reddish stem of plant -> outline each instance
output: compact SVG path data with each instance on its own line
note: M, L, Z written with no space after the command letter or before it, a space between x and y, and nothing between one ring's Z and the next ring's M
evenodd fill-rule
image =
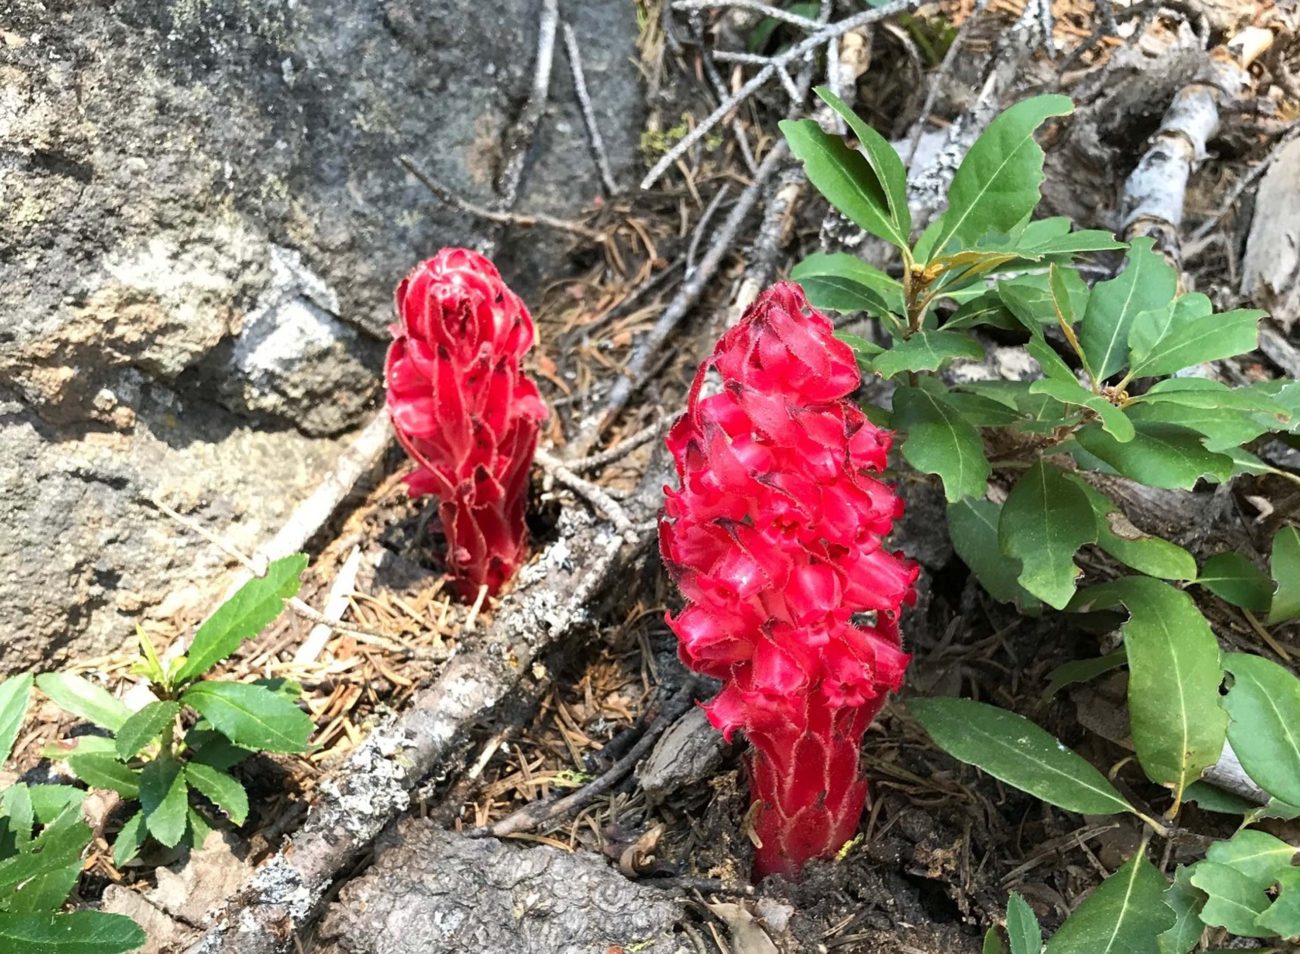
M902 603L914 601L915 565L881 546L903 506L891 488L870 475L884 468L892 434L875 427L846 397L861 384L852 350L834 338L830 321L809 306L799 286L781 282L764 293L724 336L697 374L684 416L676 422L666 442L676 462L680 488L667 488L659 535L664 560L688 602L683 612L667 620L679 638L681 658L694 670L724 680L724 689L706 708L710 721L729 738L740 729L752 745L747 761L752 793L759 802L755 877L778 873L795 878L811 858L832 856L852 838L865 806L867 786L858 764L862 737L890 693L900 686L910 656L902 651L896 621ZM714 371L721 388L705 396L706 385Z
M398 320L390 329L395 337L386 359L387 404L397 437L418 467L406 480L412 496L434 494L439 500L439 513L448 544L447 566L455 589L463 599L474 599L483 585L494 595L523 563L527 550L525 515L529 471L536 448L540 423L548 416L535 384L524 374L520 362L536 337L532 318L520 298L506 286L495 266L486 257L468 249L446 248L418 266L398 285L396 296Z

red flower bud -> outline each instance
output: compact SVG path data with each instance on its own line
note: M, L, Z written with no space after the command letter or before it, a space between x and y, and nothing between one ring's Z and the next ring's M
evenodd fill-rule
M534 383L521 371L521 359L534 342L535 329L528 311L487 258L469 249L447 248L418 266L399 285L395 294L399 321L389 328L395 337L386 359L387 404L399 441L419 466L406 480L411 495L433 494L439 498L439 513L449 547L447 566L458 594L472 600L484 583L493 594L514 574L526 555L525 513L529 471L536 448L539 424L548 415Z
M869 474L883 469L892 434L873 426L847 397L861 382L852 350L834 338L830 321L809 306L799 286L782 282L764 293L722 338L697 375L684 413L667 436L681 487L668 489L659 529L662 555L689 605L669 623L679 638L681 659L694 670L725 680L722 692L705 708L712 723L728 737L740 729L753 747L747 761L753 797L761 801L755 874L797 875L809 859L834 855L853 835L865 805L867 786L858 766L862 736L890 693L899 688L910 656L902 651L895 619L903 603L913 601L917 566L882 547L881 541L903 509L893 490ZM712 371L721 386L717 393L703 396ZM854 617L869 611L876 615L869 625Z

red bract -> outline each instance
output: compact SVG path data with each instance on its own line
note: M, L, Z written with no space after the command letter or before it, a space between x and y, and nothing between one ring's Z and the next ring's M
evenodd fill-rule
M418 266L395 291L399 321L390 328L395 337L386 357L387 405L399 440L419 467L406 481L411 495L435 494L439 499L439 514L450 548L446 564L461 597L472 600L484 583L493 594L514 574L526 555L525 507L528 476L536 447L539 424L548 415L535 385L521 370L521 360L534 341L534 324L523 302L506 285L490 260L469 249L447 248Z
M859 770L859 746L889 692L899 688L910 656L902 651L895 619L902 603L912 601L917 567L881 545L902 510L902 500L869 473L884 468L892 433L874 427L846 397L861 381L851 349L833 337L830 321L809 306L799 286L782 282L764 293L722 338L695 378L685 415L674 424L667 441L676 463L681 489L669 489L660 525L660 550L689 605L669 623L679 638L681 659L698 672L724 680L722 692L706 708L710 721L729 738L739 728L753 746L747 758L752 795L762 803L757 819L756 877L779 873L795 877L810 858L834 855L853 835L865 805L867 785ZM720 391L703 396L712 369L720 380ZM874 613L870 624L854 614Z

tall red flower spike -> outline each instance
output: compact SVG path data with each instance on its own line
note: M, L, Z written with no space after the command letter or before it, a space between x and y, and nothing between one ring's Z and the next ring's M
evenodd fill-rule
M389 328L395 336L386 361L387 404L398 439L419 467L406 481L411 495L435 494L439 499L439 512L449 548L447 564L455 588L462 598L474 599L484 583L493 594L514 574L526 555L525 514L528 476L537 443L539 423L548 416L535 384L521 370L521 359L534 342L534 325L525 304L504 283L497 269L486 257L467 249L445 248L413 270L396 288L397 322Z
M688 604L669 624L679 638L681 659L694 670L724 680L724 689L706 708L709 719L728 739L739 728L752 745L747 759L752 795L760 801L755 877L776 873L795 877L809 859L834 855L853 836L865 806L867 785L859 769L859 750L865 731L902 679L910 657L902 651L896 621L901 604L912 601L917 566L881 547L903 505L892 489L869 474L884 468L892 433L874 427L846 397L861 383L853 353L833 336L830 321L809 306L799 286L783 282L766 291L724 336L697 374L684 416L675 423L666 442L676 462L681 489L668 488L659 530L662 553ZM711 369L721 380L719 393L702 396ZM870 624L854 614L875 614Z

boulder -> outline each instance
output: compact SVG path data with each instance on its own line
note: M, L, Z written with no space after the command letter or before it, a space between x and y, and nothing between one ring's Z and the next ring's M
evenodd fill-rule
M395 161L406 153L454 191L482 206L496 205L503 136L524 107L532 81L541 0L340 4L319 0L211 0L183 3L18 0L8 8L0 38L0 138L5 144L0 202L0 596L0 635L7 649L0 673L38 663L53 648L90 652L117 648L141 616L161 621L219 591L227 556L161 517L145 501L159 493L238 546L253 550L329 470L340 439L377 407L393 285L415 262L445 245L497 240L499 264L525 296L570 268L571 236L549 233L503 235L437 201ZM631 4L572 4L570 10L616 177L634 180L641 94L635 64L636 22ZM526 167L517 208L573 216L599 198L601 186L571 85L562 43L557 43L550 98Z

